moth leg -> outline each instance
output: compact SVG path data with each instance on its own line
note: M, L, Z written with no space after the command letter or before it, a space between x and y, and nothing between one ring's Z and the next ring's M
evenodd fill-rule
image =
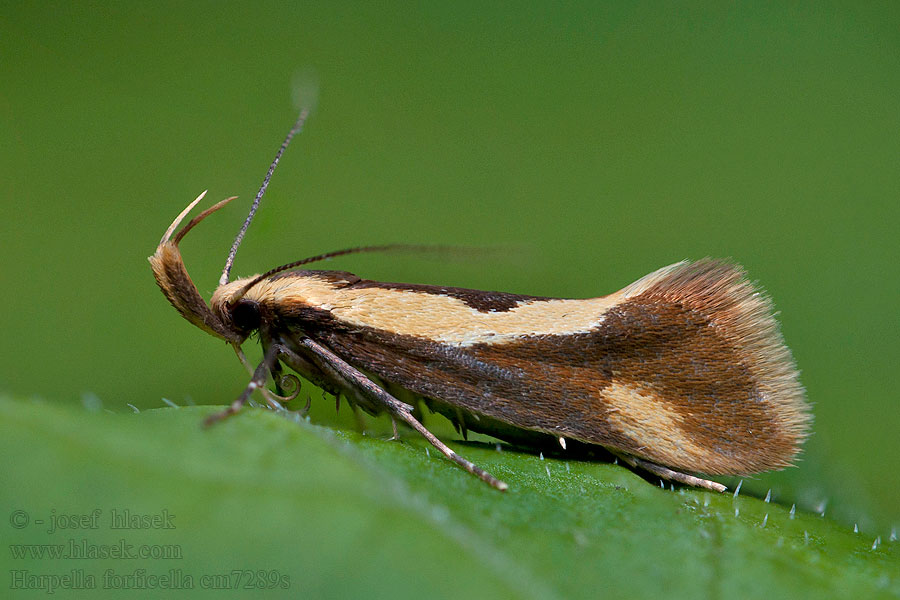
M396 419L392 414L391 416L392 432L392 436L388 441L400 441L400 437L399 437Z
M249 383L240 396L236 399L225 409L208 417L204 421L204 426L209 426L230 416L238 412L247 401L254 390L263 389L273 364L277 359L278 354L277 350L277 346L273 345L267 350L261 363L257 366Z
M670 469L661 465L626 454L614 451L610 451L616 456L634 468L638 468L656 475L668 481L673 481L687 485L708 489L713 491L722 492L726 491L728 487L713 481L707 480L681 472Z
M449 459L498 490L505 491L508 485L459 455L442 442L413 417L413 407L398 400L373 382L365 375L325 347L310 338L306 337L296 342L321 360L320 368L329 369L337 380L345 382L349 387L377 405L384 407L392 415L407 423ZM283 351L290 356L296 353L285 347Z
M258 389L265 399L270 408L274 410L285 410L280 402L288 402L298 396L300 391L300 380L295 376L290 374L282 377L281 372L280 365L277 360L274 360L270 371L275 382L276 388L276 392L272 393L265 386L265 381ZM232 344L237 356L248 372L253 377L256 371L249 362L239 345ZM291 395L284 395L280 383L284 380L290 381L294 389Z
M271 373L273 381L275 388L275 393L280 396L285 396L282 384L283 374L281 367L280 362L276 360L272 366Z

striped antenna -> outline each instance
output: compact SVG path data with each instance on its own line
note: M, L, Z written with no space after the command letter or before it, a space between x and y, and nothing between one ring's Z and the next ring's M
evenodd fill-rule
M252 220L269 183L271 177L283 153L295 135L301 131L310 111L309 108L303 108L300 113L297 120L283 142L268 170L263 182L252 204L250 211L233 243L227 258L222 274L220 278L219 285L223 285L228 283L231 270L237 250Z

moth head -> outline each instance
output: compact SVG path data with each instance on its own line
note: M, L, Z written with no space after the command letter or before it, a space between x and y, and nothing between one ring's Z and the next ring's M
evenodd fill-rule
M260 328L263 321L263 311L265 310L256 297L247 294L249 290L248 284L257 284L256 277L251 277L236 280L219 286L215 291L210 301L211 310L225 326L241 335L244 339Z
M175 219L163 236L154 254L149 258L157 283L165 296L184 318L206 332L231 343L241 343L250 333L237 327L238 323L245 325L251 315L244 315L245 309L241 309L242 313L241 320L223 319L221 314L212 311L200 294L185 267L178 245L181 240L193 227L207 216L223 207L234 198L225 199L199 214L173 236L173 233L187 215L205 196L205 190Z

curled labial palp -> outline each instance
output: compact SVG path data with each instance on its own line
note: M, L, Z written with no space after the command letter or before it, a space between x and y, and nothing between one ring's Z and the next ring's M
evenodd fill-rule
M271 394L282 403L287 403L298 397L301 387L301 383L299 378L292 374L288 373L282 375L280 379L280 384L282 388L286 388L289 392L287 395L281 396L270 391Z

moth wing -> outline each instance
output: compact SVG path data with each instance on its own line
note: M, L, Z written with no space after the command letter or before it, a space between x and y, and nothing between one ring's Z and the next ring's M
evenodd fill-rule
M533 432L596 444L677 469L714 474L743 474L789 466L807 432L810 416L789 350L783 344L769 299L751 284L738 266L719 261L705 260L668 266L602 300L566 301L568 308L604 306L591 327L572 327L568 333L555 299L515 297L500 311L507 324L521 317L521 305L539 319L544 306L553 314L553 334L522 331L520 335L481 336L474 341L441 341L438 336L403 334L388 328L329 326L317 331L323 342L347 361L387 382L430 400L447 416L462 414L468 427L504 437L516 432ZM447 289L416 286L409 298L427 308L430 296L439 296L445 306ZM452 290L470 306L486 299L497 303L498 293ZM440 310L427 316L436 331L441 331Z

